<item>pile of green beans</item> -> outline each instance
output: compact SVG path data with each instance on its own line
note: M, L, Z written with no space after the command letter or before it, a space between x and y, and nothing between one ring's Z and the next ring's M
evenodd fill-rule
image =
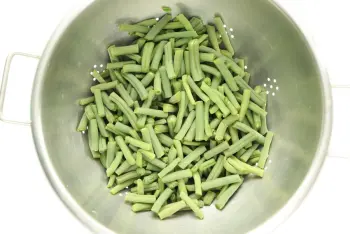
M214 25L205 25L199 17L188 18L181 13L174 18L169 14L165 14L160 20L150 19L133 24L122 24L118 28L137 38L133 44L125 46L109 46L108 51L110 60L105 71L98 73L95 69L91 74L99 82L91 87L92 96L78 100L85 109L77 129L80 133L87 131L89 147L93 158L99 160L105 169L111 194L116 194L127 188L131 191L125 195L125 201L132 204L132 212L151 211L158 215L160 219L165 219L182 210L192 210L200 220L204 217L201 207L211 205L216 198L215 207L221 210L243 183L245 175L250 174L263 177L273 135L267 128L266 117L266 90L260 86L253 87L249 85L250 75L245 69L245 59L234 58L234 50L220 17L214 17Z

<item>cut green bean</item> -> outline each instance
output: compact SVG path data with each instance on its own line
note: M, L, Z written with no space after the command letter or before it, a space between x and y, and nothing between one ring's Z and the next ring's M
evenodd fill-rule
M105 113L104 106L102 98L101 90L99 89L95 89L93 93L94 93L96 106L97 108L97 112L99 117L105 117Z
M210 174L208 176L206 181L212 180L218 178L222 172L224 168L224 156L222 155L220 155L217 161L217 162L210 172Z
M127 24L120 24L119 26L119 30L121 31L125 31L130 33L131 32L148 33L149 29L147 26L145 26L134 24L135 25Z
M169 189L171 188L166 188L161 194L153 205L151 210L156 213L160 213L159 212L161 208L164 204L170 197L173 193L173 190Z
M185 202L191 209L199 219L203 219L204 218L204 214L203 213L195 202L193 202L193 200L184 193L182 193L184 192L180 193L180 196L183 201L185 201Z
M224 141L215 147L204 153L204 158L208 160L209 159L223 152L229 148L229 146L228 142Z
M226 66L224 62L224 59L220 58L217 58L214 62L214 63L222 75L226 83L232 91L238 91L239 88L238 87L234 78Z
M131 179L131 180L125 182L117 185L110 190L110 193L114 195L121 191L127 187L133 184L134 180L135 179Z
M127 74L123 73L123 75L126 80L130 82L130 83L136 91L141 99L141 100L145 100L148 96L148 93L145 88L139 80L133 75L129 73Z
M114 184L115 183L116 175L114 175L114 174L110 176L108 181L107 188L111 188Z
M175 137L176 140L182 140L189 129L194 121L196 113L194 112L196 111L191 111L187 118L186 119L184 123L181 127L181 128L177 133ZM176 131L176 126L175 128L175 133ZM179 119L179 116L178 117Z
M226 48L232 55L234 54L234 50L232 46L229 38L227 33L226 32L223 22L221 18L217 16L217 17L214 18L214 22L222 38L224 44Z
M150 135L153 148L154 151L158 159L164 155L164 149L159 140L155 132L154 131L153 127L150 125L146 125L146 126L148 130Z
M200 146L198 147L184 158L185 159L182 159L178 166L183 169L184 169L189 166L190 162L191 163L198 158L206 151L206 147L204 146Z
M117 108L116 104L112 102L109 98L109 95L105 92L101 92L102 99L103 103L108 109L112 111L116 111L117 109ZM106 113L105 114L106 116Z
M114 92L110 94L110 99L117 104L118 108L126 115L130 123L134 129L138 129L136 124L137 120L137 118L135 114L127 105L125 101L119 96L115 93Z
M139 53L139 48L138 44L134 44L134 45L125 46L115 47L111 47L110 49L110 53L112 57L116 57L122 55L132 54L136 54Z
M83 98L79 100L79 105L84 106L94 102L95 101L95 97L94 96L90 96L92 97Z
M216 196L216 193L212 191L208 191L204 197L203 199L204 205L208 206L211 205L214 200Z
M195 38L199 35L194 31L183 31L181 32L171 32L159 35L154 38L154 41L157 42L164 40L167 40L171 38L176 38L174 39L181 38Z
M168 174L175 169L175 168L179 163L181 159L179 158L177 158L172 162L159 173L158 174L159 178L163 178L164 177ZM163 182L165 183L164 180Z
M180 14L176 16L176 19L184 26L187 31L194 31L194 30L190 22L183 14Z
M106 83L106 82L103 78L99 73L97 70L93 70L92 75L98 82L102 84L102 83Z
M153 173L149 175L144 177L143 181L145 185L148 185L154 182L158 179L158 175L157 173Z
M129 194L126 194L125 199L126 202L137 203L149 203L153 204L156 200L156 197L153 195L140 195L131 193L127 193Z
M177 77L177 76L174 70L173 55L172 49L171 42L168 42L164 47L165 65L166 71L169 79L173 79Z
M194 81L199 81L203 79L204 78L203 75L200 65L199 54L199 48L198 39L193 39L195 40L191 40L188 45L189 49L189 59L191 75L193 77Z
M132 206L132 211L136 213L138 212L145 211L150 211L152 207L152 204L138 203L134 203Z
M134 113L144 115L155 117L162 118L166 118L168 117L168 113L163 112L162 110L157 110L148 108L144 108L140 107L142 108L135 108Z
M188 178L192 177L192 173L190 169L185 169L187 170L182 170L174 172L168 174L162 178L163 183L169 183L173 181L176 181L180 179Z
M169 14L165 14L149 31L145 37L145 39L149 41L154 40L155 40L156 37L160 32L168 23L172 18L173 17Z
M151 61L152 55L153 50L155 45L154 42L147 42L144 46L142 52L141 69L141 71L145 73L149 72L150 68Z
M215 27L211 25L207 25L206 28L207 26L207 31L209 38L209 40L213 48L218 52L220 52L219 44L216 36L216 32Z
M246 162L250 159L253 154L253 152L257 149L259 145L257 144L255 144L246 151L245 152L242 156L241 154L240 160L244 162Z
M229 163L235 168L236 168L240 175L241 174L249 174L251 173L256 175L260 177L263 177L264 173L264 170L258 167L254 167L241 161L235 157L230 157L228 158L227 159L228 163Z
M163 93L163 95L165 98L169 98L173 95L172 93L171 84L169 78L171 77L168 77L168 73L167 69L163 66L162 65L159 69L159 71L162 81L161 81Z
M106 152L107 150L107 144L106 139L105 137L101 137L100 135L99 142L99 152L102 153Z
M129 171L131 172L127 172L124 174L116 177L117 184L120 184L129 180L139 178L140 175L136 172L138 171Z
M196 101L196 117L195 121L196 125L196 130L195 139L196 141L200 141L204 140L204 115L203 117L204 109L204 105L202 101L198 101L197 103Z
M227 185L235 183L238 183L242 181L242 180L239 175L231 175L229 176L218 178L211 180L203 182L202 183L202 187L203 191L206 191L217 188Z
M239 114L239 121L241 121L242 122L245 116L248 109L248 107L250 99L251 94L250 90L246 89L245 89L243 93L242 101L241 106L241 108Z
M176 77L179 77L180 72L182 63L183 61L184 50L182 49L175 49L174 62L174 70Z
M167 43L167 41L161 41L154 49L154 54L151 65L150 67L151 71L156 72L158 70L160 62L162 58L164 50L164 47Z
M195 172L194 174L193 172L193 176L195 185L195 194L199 196L202 196L201 180L201 178L199 172Z
M221 73L215 68L204 64L201 64L200 66L203 72L208 73L214 76L215 77L221 77Z
M91 140L90 145L91 150L96 152L98 151L99 143L99 133L96 119L91 119L89 122L89 129L88 133L90 137Z
M202 81L201 89L207 94L211 101L213 101L219 108L225 117L230 114L230 110L228 109L224 103L220 98L214 91L213 89L208 86L208 85L203 82Z
M173 144L173 139L168 136L169 135L161 134L157 134L157 136L160 142L164 145L168 147L171 147Z
M190 76L186 76L186 75L182 77L183 83L183 84L187 83L189 86L195 93L199 98L203 100L204 103L205 101L205 103L209 101L209 97L202 92L202 90L201 90Z
M135 64L135 61L123 61L121 62L107 63L107 64L106 68L110 70L111 69L121 69L124 65L129 64Z
M106 165L108 169L112 163L113 162L116 155L116 142L108 142L107 146L107 150Z
M246 135L232 145L225 151L224 152L225 156L229 156L236 153L241 149L256 139L256 134L255 134L251 132Z
M116 90L117 90L119 94L122 98L127 104L128 106L132 106L134 103L133 99L131 98L129 94L125 89L123 84L120 83L116 85Z
M148 143L141 141L137 139L135 139L131 137L127 136L126 138L125 136L125 142L126 144L130 144L141 149L147 150L149 150L147 151L152 150L152 145Z
M185 51L184 54L185 69L186 75L190 75L191 74L191 70L190 65L191 64L190 61L190 55L189 51Z
M273 133L269 131L269 133L268 131L266 137L265 141L263 149L262 147L261 155L259 159L258 166L263 169L265 166L268 156L270 148L273 138L274 134Z
M122 151L125 158L127 162L131 165L135 165L136 162L131 153L130 150L125 143L123 138L119 136L117 136L116 139L116 141Z
M258 132L247 125L243 123L240 122L236 122L233 126L235 128L245 133L249 133L251 132L255 134L257 139L256 139L260 144L264 144L265 140L265 137Z
M89 119L87 117L85 113L82 116L82 117L77 127L77 131L80 132L82 132L86 130L89 122Z

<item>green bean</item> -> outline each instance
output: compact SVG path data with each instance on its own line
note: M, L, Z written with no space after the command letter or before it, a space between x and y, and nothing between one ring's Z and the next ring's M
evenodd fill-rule
M107 148L106 138L101 136L100 135L99 142L99 152L102 153L106 152Z
M155 125L154 128L156 134L167 133L169 132L168 126L162 125Z
M89 124L89 119L88 119L86 114L84 112L82 116L82 117L77 127L77 131L80 132L82 132L86 130L87 128L88 122Z
M189 51L184 51L184 57L185 67L185 71L186 75L191 75L190 59L190 55Z
M189 87L193 90L198 97L204 101L202 102L206 102L205 103L209 101L208 95L207 97L197 85L194 81L190 76L186 76L186 75L182 77L183 83L185 86L185 83L188 83Z
M222 86L224 90L224 92L228 99L237 110L239 110L241 108L236 98L232 92L229 88L227 84L223 84Z
M225 160L224 163L224 167L226 171L232 174L239 174L239 172L233 165L228 162L228 160Z
M109 110L116 111L117 108L116 104L112 102L109 98L108 94L105 92L101 92L102 99L103 103ZM105 111L105 108L104 109ZM105 114L106 116L106 113Z
M215 147L204 153L204 158L208 160L209 159L223 152L229 148L229 146L228 142L224 141Z
M244 70L233 61L231 60L227 60L226 63L227 63L227 67L233 72L238 75L242 76L246 75L245 74Z
M209 109L209 113L212 114L214 114L219 111L219 108L216 104L214 105Z
M152 53L155 45L154 42L147 42L144 46L142 51L141 68L141 72L143 72L145 73L149 72L150 68Z
M159 218L162 220L171 216L177 212L183 209L187 206L185 202L183 201L181 201L173 203L167 205L167 207L162 208L158 214Z
M154 125L163 125L167 123L167 120L165 119L158 119L160 120L156 120L154 123ZM163 105L165 105L164 103Z
M177 40L174 45L176 48L184 45L187 45L188 43L191 39L192 38L182 38L178 40Z
M135 162L136 160L136 165L138 168L142 168L143 166L143 162L142 157L143 157L141 152L139 151L138 150L136 154L136 158Z
M214 18L214 22L222 38L224 44L226 48L232 55L234 54L234 50L232 46L229 38L224 27L223 23L221 18L217 16L217 17Z
M94 102L95 101L95 97L94 96L90 96L90 97L80 99L79 101L79 105L84 106Z
M181 127L181 128L177 133L175 137L176 140L182 140L189 129L194 121L195 117L195 111L191 111L187 118L186 119L184 123ZM174 128L176 129L176 127ZM174 131L176 132L176 130Z
M135 61L123 61L121 62L107 63L107 64L106 68L110 70L111 69L121 69L124 65L129 64L135 64Z
M179 163L181 159L179 158L177 158L173 161L166 167L160 172L158 174L159 178L162 178L169 174L169 173L175 169L175 168ZM165 183L164 180L163 182Z
M119 94L122 98L127 104L128 106L132 106L134 103L133 99L131 98L129 94L125 89L123 85L124 84L118 83L120 84L116 85L116 88Z
M144 177L143 182L145 185L148 185L154 182L158 179L158 175L157 173L153 173L149 175Z
M225 156L229 156L236 153L237 152L248 144L255 140L257 135L251 132L246 135L232 145L225 151L224 152Z
M139 25L135 24L134 25L128 24L120 24L119 26L119 30L121 31L125 31L131 33L136 32L143 33L147 33L149 30L150 29L146 26Z
M138 25L147 26L152 26L156 24L157 22L158 21L154 18L150 19L147 19L137 23Z
M94 93L96 106L97 108L97 113L99 117L105 117L104 104L103 105L101 90L99 89L95 89L93 93Z
M115 93L114 92L110 94L110 99L117 104L118 108L125 114L130 122L130 123L134 129L138 129L136 124L137 120L137 118L135 114L127 105L125 101L119 96Z
M141 81L141 83L144 87L148 87L149 85L153 80L155 76L156 75L152 72L148 72L146 75L146 76L143 77Z
M200 146L198 147L184 158L185 159L182 159L178 166L182 169L184 169L189 166L190 162L191 163L198 158L206 151L206 147L204 146Z
M125 173L126 173L126 172L131 166L126 160L122 162L122 163L115 172L117 175L121 175Z
M141 50L146 42L146 39L142 38L138 38L140 39L137 39L135 43L136 43L137 46L138 44L139 50Z
M130 144L141 149L143 149L147 151L153 150L152 149L152 145L148 143L141 141L137 139L135 139L131 137L127 136L126 138L125 136L125 142L126 144Z
M103 84L101 83L106 83L106 82L103 78L99 73L98 71L94 70L93 70L92 74L95 79L100 83Z
M214 119L210 122L210 127L214 130L217 128L221 121L221 120L216 118Z
M113 123L115 122L115 118L113 114L112 114L110 110L105 107L106 118L108 122L112 124Z
M132 180L129 180L120 184L117 185L110 190L110 193L114 195L121 191L127 187L133 184L134 180L135 179L130 179Z
M133 60L133 61L126 61L130 63L134 61L137 63L140 64L141 62L142 57L140 55L136 54L130 54L125 56L127 57ZM120 66L119 68L121 68ZM108 67L108 64L107 65Z
M204 64L201 64L200 66L203 72L208 73L214 76L215 77L221 77L221 73L215 68Z
M220 85L222 80L221 76L219 77L214 77L211 84L211 88L213 89L217 89L219 85Z
M171 42L168 42L164 47L165 65L166 71L169 79L173 79L177 77L177 75L174 70L173 57L172 49L171 44Z
M169 98L173 95L172 92L170 81L168 76L168 72L166 68L163 66L162 65L159 69L159 71L162 81L161 81L163 92L164 99L165 98Z
M195 185L195 194L199 196L202 196L201 180L200 174L197 172L196 172L192 174L194 175L193 176Z
M145 88L139 80L133 75L129 73L127 73L129 74L123 73L124 78L128 81L130 82L130 83L136 91L141 99L141 100L145 100L148 96L148 93Z
M230 164L238 170L239 174L249 174L251 173L256 175L260 177L263 177L264 173L264 170L258 167L254 167L241 161L235 157L231 157L226 160L230 163Z
M202 187L203 191L206 191L217 188L227 185L235 183L238 183L242 181L242 180L239 175L231 175L229 176L218 178L211 180L203 182L202 183Z
M190 192L194 192L195 190L195 185L193 184L191 185L186 185L186 189Z
M123 124L119 122L118 121L115 125L109 124L107 124L107 127L113 129L111 132L115 133L115 131L121 132L129 135L133 137L134 138L139 140L140 138L135 130L129 126Z
M175 125L174 132L177 133L179 132L182 126L184 115L187 106L187 102L186 93L183 91L181 91L181 99L179 105L176 123Z
M218 52L220 52L219 44L216 36L216 31L214 26L210 25L206 25L210 43L214 49Z
M209 109L210 103L209 101L204 103L204 130L205 134L207 137L211 137L213 133L212 134L212 130L209 123Z
M168 147L171 147L173 144L173 139L168 136L164 134L157 134L157 136L160 142L164 145Z
M110 53L112 57L116 57L121 55L134 54L138 54L139 52L139 46L138 44L134 44L134 45L125 46L115 47L110 48Z
M168 23L172 18L173 17L169 14L165 14L149 31L145 37L145 39L149 41L154 40L155 40L156 37L160 32Z
M144 195L144 185L142 180L140 179L138 179L137 182L137 194L142 195Z
M121 136L117 136L116 139L116 141L122 151L125 158L127 162L131 165L135 165L135 160L130 151L130 149L129 149L124 141L124 140Z
M265 102L248 84L239 76L234 77L234 78L241 90L245 90L246 89L250 90L251 94L250 99L259 106L262 107L264 107L266 103Z
M223 115L223 114L219 109L216 113L215 111L215 114L218 119L222 119Z
M201 53L199 54L200 58L200 61L203 62L212 62L213 64L215 57L215 55L211 53Z
M208 181L218 178L222 172L224 168L224 156L222 155L221 154L217 160L217 162L214 166L210 172L210 173L207 178L207 182Z
M180 14L176 16L176 18L183 26L187 31L194 31L194 30L190 22L183 14Z
M216 193L212 191L208 191L204 197L203 199L204 203L204 205L209 206L211 205L216 196Z
M194 39L190 41L188 45L189 49L189 57L191 76L193 77L194 81L199 81L203 79L204 78L203 75L200 65L199 54L199 46L198 39Z
M242 156L241 154L240 160L244 162L247 162L250 158L255 150L257 149L259 145L257 144L255 144L247 150Z
M116 178L117 184L120 184L132 179L136 179L140 177L140 175L135 171L132 171L128 172L120 176L117 176Z
M164 40L167 40L171 38L176 38L174 39L181 38L195 38L199 35L194 31L182 31L180 32L171 32L159 35L154 38L155 43L156 42Z
M123 85L127 85L127 83L125 79L123 77L118 70L110 70L110 74L114 74L110 76L113 77L111 76L115 76L115 81L117 81L123 84Z
M131 193L127 193L129 194L126 194L125 199L126 202L137 203L149 203L153 204L156 200L156 197L153 195L140 195Z
M190 142L194 140L196 131L196 124L194 119L194 124L193 122L190 128L186 134L184 138L185 141Z
M190 76L186 75L185 75L182 77L183 85L184 88L190 103L193 105L197 104L196 103L196 102L193 97L190 86L189 87L188 81L190 78Z
M169 189L171 188L166 188L161 194L153 205L151 210L156 213L160 213L159 212L161 208L170 197L173 193L173 190Z
M248 109L248 106L250 101L251 91L247 89L245 89L243 93L242 103L241 104L241 108L239 114L239 121L241 121L242 122L245 116Z
M146 167L146 169L152 171L156 172L160 172L162 169L160 168L155 166L155 165L148 163Z
M157 110L148 108L144 108L140 107L142 108L135 108L134 113L139 114L155 117L162 118L164 118L168 117L168 113L163 112L162 110Z
M258 130L261 128L261 116L258 114L254 112L253 114L252 112L253 116L254 127L257 131Z
M116 175L114 175L114 174L110 176L108 181L107 188L111 188L114 184L115 183Z
M264 168L267 160L270 148L271 143L273 139L274 134L273 133L269 131L266 136L264 145L261 152L261 156L260 156L258 164L259 168Z
M181 179L188 178L192 177L192 173L190 169L185 169L187 170L182 170L174 172L168 174L162 178L161 178L163 183L169 183L173 181L175 181Z
M246 117L250 125L253 129L255 129L254 125L253 114L252 113L248 108L246 114L245 119Z
M89 128L88 133L90 137L91 141L90 146L91 150L96 152L98 151L99 143L99 133L96 119L91 119L89 122Z
M177 112L177 109L179 109L175 106L171 104L165 103L164 103L162 107L163 107L163 111L167 113L172 112ZM166 122L166 121L164 118L165 123L162 124L165 124Z
M107 150L106 165L108 169L112 163L113 162L116 155L116 142L108 142L107 146Z
M98 156L100 157L100 161L103 167L106 168L106 153L101 154L98 152L91 151L93 158L98 158Z
M226 66L224 62L224 59L220 58L216 58L218 59L215 59L214 63L218 69L221 73L226 83L232 91L238 91L238 87L234 78Z
M204 115L203 117L204 109L204 105L202 101L198 101L197 103L196 101L196 121L195 119L196 126L196 130L195 139L196 141L200 141L204 140Z
M252 102L250 102L248 108L252 111L262 116L262 117L266 117L267 113L264 109L261 108L256 104ZM237 93L235 93L235 95L238 101L242 102L243 96L241 94Z
M168 30L171 29L180 29L184 28L184 25L179 22L170 22L163 28Z
M265 140L265 137L255 130L248 126L240 122L236 122L233 126L235 128L245 133L249 133L251 132L255 134L256 135L256 139L260 144L264 144Z
M183 59L184 51L183 49L175 49L174 62L174 71L176 75L176 77L179 77L182 63L183 63Z
M121 163L123 155L122 152L117 152L115 155L115 157L111 163L109 165L106 171L107 176L109 177L114 173ZM109 150L111 151L110 154L112 154L114 150L115 153L115 150L111 149ZM107 159L108 161L108 157L112 157L108 155L109 152L107 151ZM111 146L113 147L114 146L115 148L115 144ZM107 167L107 160L106 165Z
M144 150L140 149L142 150L138 150L138 152L139 152L143 155L151 160L155 159L155 154L152 152Z
M203 82L202 81L201 89L207 94L211 101L213 101L219 108L222 112L224 116L225 117L230 114L230 110L228 109L224 103L220 98L214 91L213 89L208 86L208 85Z
M154 151L158 159L164 155L164 149L159 140L157 136L154 131L153 127L150 125L146 125L146 126L148 130L150 135L153 148Z
M203 219L204 217L203 213L195 202L188 196L183 192L181 192L180 195L181 198L191 209L199 219Z
M145 211L150 211L152 207L152 204L136 203L135 202L132 206L132 211L136 213L138 212Z

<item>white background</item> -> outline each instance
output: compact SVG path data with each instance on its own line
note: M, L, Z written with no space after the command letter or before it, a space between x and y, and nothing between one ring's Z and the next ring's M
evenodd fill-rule
M79 233L86 234L90 233L68 211L54 193L46 179L38 161L31 137L31 131L29 127L0 123L0 145L1 149L0 174L0 233L33 233L40 234ZM334 89L334 126L330 151L322 171L313 189L303 204L293 216L275 232L279 234L286 233L350 233L350 228L348 224L350 213L349 205L350 151L349 147L350 117L350 90L344 89ZM338 85L350 84L349 73L350 38L349 29L350 16L347 0L277 0L305 31L313 35L313 39L326 64L332 83ZM0 5L0 27L1 31L0 50L0 65L4 64L7 53L15 51L27 52L40 55L46 43L56 26L64 15L77 4L85 0L7 0L1 0ZM10 77L9 90L6 101L6 108L11 116L15 116L24 120L28 118L31 80L35 69L35 61L26 61L16 60Z

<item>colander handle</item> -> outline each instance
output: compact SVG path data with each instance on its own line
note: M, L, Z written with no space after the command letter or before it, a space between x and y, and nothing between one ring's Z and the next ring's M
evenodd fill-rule
M13 120L6 117L3 112L5 99L7 86L8 79L12 61L15 56L19 56L36 59L40 59L40 56L34 55L18 52L13 52L15 53L10 53L7 57L5 64L0 90L0 120L7 123L17 124L21 125L25 125L27 126L31 124L31 121L23 121Z

